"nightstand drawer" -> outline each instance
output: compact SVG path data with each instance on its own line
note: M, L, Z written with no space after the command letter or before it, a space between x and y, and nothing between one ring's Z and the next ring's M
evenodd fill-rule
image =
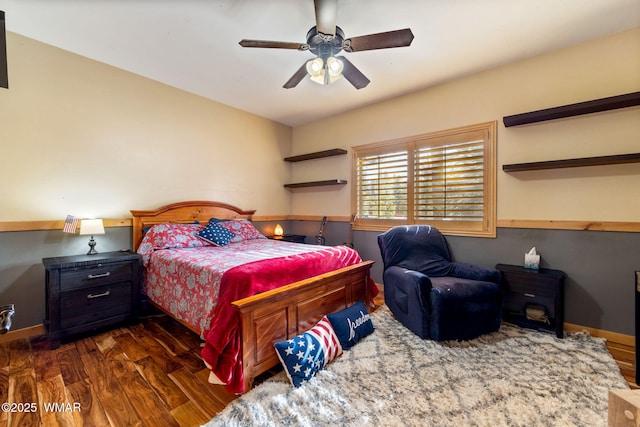
M524 294L530 297L545 297L554 298L556 294L556 282L552 280L547 280L543 277L534 275L521 275L517 276L507 273L503 273L503 279L508 285L509 290L514 293Z
M91 266L74 268L61 271L60 276L60 291L66 291L81 288L92 287L125 281L130 281L132 272L130 261L125 263L114 263L98 264Z
M60 298L60 310L62 314L60 321L60 328L68 328L116 316L129 314L131 305L131 284L127 282L104 286L92 287L61 293Z

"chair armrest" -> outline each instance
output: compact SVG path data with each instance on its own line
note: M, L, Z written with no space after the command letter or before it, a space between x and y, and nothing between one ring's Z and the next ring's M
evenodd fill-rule
M482 266L459 262L452 262L450 275L455 277L496 283L496 284L500 284L501 280L501 276L499 271L495 269L483 267Z
M384 271L383 276L383 280L384 286L394 286L400 288L408 295L414 295L424 308L424 307L428 306L429 296L432 287L432 283L428 276L420 272L397 266L391 266Z

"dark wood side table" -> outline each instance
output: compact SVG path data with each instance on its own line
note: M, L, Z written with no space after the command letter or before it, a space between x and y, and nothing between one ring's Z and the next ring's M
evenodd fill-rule
M276 236L268 236L269 239L275 240L279 240L288 242L301 243L305 243L306 237L305 235L285 234L286 235Z
M141 269L141 255L127 251L119 251L88 255L66 256L42 259L45 269L46 315L45 325L52 348L57 348L61 340L69 336L120 323L137 319L138 315Z
M551 331L555 331L557 338L563 338L564 308L564 280L566 275L563 271L543 268L535 270L513 265L497 264L495 268L501 272L504 298L503 303L503 320L523 327Z

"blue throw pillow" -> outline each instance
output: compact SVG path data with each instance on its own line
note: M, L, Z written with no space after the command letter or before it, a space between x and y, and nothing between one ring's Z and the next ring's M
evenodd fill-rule
M212 216L209 220L209 223L217 223L231 221L226 219L221 219L213 217Z
M218 246L226 246L235 235L235 234L231 232L217 223L212 223L210 222L205 228L198 233L198 237L208 242Z
M345 309L327 316L344 350L348 350L361 339L374 332L374 328L370 316L365 306L361 301Z
M289 340L278 342L274 344L277 354L285 370L290 381L296 388L307 382L319 371L327 364L343 353L342 349L339 341L326 315L312 328L308 331Z

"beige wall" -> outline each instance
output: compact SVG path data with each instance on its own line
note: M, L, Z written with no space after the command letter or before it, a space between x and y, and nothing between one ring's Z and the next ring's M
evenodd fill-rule
M282 189L282 183L337 178L350 180L350 155L290 164L281 161L286 156L338 147L342 148L492 120L498 120L498 164L639 152L640 114L639 107L519 127L503 128L502 116L640 90L640 28L460 79L401 97L293 129L8 32L10 90L0 90L0 178L5 185L0 186L0 222L63 218L67 213L79 216L129 217L128 209L144 209L183 199L214 199L258 210L258 215L350 215L350 185L291 190ZM640 201L633 191L640 187L639 164L508 174L498 170L498 219L638 221Z
M505 128L502 123L503 116L611 96L640 91L640 28L625 32L463 78L408 95L293 129L293 155L336 147L341 148L494 120L498 120L498 219L572 220L591 221L640 221L640 196L640 163L633 164L507 174L500 169L503 164L640 152L640 107L636 107L518 127ZM350 184L343 187L322 187L308 191L296 190L292 199L292 215L350 215ZM294 182L336 178L350 179L350 155L294 164L292 172Z
M199 199L220 200L247 209L258 209L257 215L288 214L291 194L281 186L290 179L290 166L281 160L291 152L291 128L35 41L12 33L8 33L9 90L0 89L0 190L0 221L14 221L62 219L68 214L84 217L128 218L130 209L147 209L179 200Z

